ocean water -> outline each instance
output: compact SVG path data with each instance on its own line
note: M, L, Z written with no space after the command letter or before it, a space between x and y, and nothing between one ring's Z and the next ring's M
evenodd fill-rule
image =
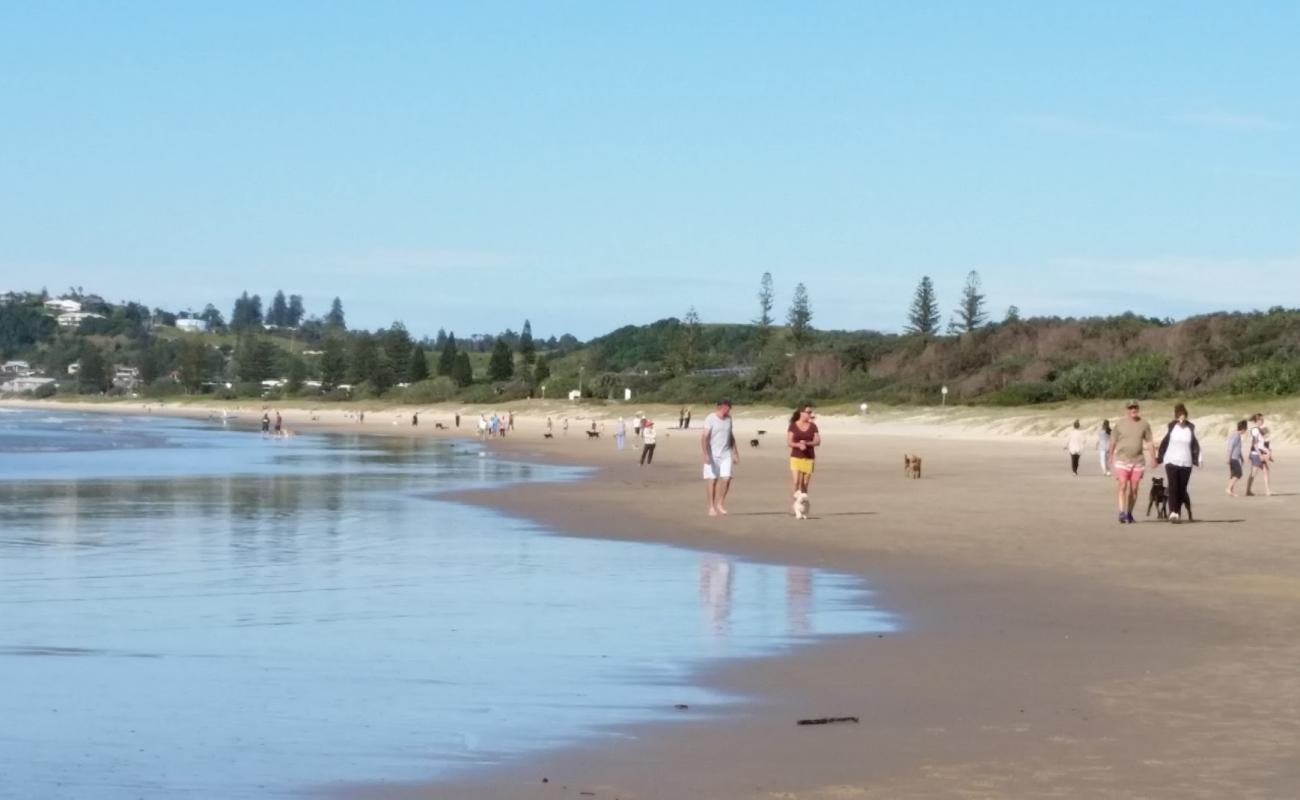
M870 606L868 588L852 576L754 563L664 546L575 538L439 497L451 489L579 478L581 470L509 462L481 445L352 436L304 435L280 441L209 422L0 410L0 796L20 798L256 798L293 796L342 782L422 779L608 733L610 723L673 718L677 702L700 714L736 701L692 685L691 674L716 660L772 654L820 636L890 630L892 618Z

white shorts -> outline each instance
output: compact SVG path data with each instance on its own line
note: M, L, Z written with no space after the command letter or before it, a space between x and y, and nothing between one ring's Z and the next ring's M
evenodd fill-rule
M730 455L720 458L715 458L709 463L703 465L703 477L705 480L728 479L732 478L732 459Z

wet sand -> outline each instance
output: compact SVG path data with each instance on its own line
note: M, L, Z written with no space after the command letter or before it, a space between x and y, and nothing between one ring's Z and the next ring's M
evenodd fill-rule
M900 633L829 640L786 657L739 662L700 677L703 682L750 698L734 710L683 710L681 723L629 726L596 743L532 756L445 783L351 786L329 794L353 800L412 798L779 798L790 800L920 797L1296 797L1300 771L1300 532L1296 495L1232 499L1224 496L1218 441L1205 443L1211 464L1192 478L1197 524L1116 524L1113 486L1086 457L1081 478L1071 477L1059 439L959 437L941 426L899 438L829 419L813 486L813 519L799 523L789 515L787 456L774 432L757 449L743 448L728 518L706 517L696 436L662 428L654 466L638 467L634 448L617 453L609 436L592 442L576 430L543 441L539 420L521 418L515 435L491 446L503 456L599 465L591 480L575 484L515 487L460 496L579 535L665 542L789 564L825 567L864 575L878 591L873 603L902 617ZM905 481L900 462L905 449L925 456L925 478ZM801 728L798 718L852 715L861 723ZM381 430L370 421L355 428L398 435L431 435L427 429ZM760 425L741 416L737 436L746 441ZM1284 493L1291 478L1283 462L1275 487Z
M397 787L357 787L339 795L348 798L783 798L787 800L920 797L1294 797L1300 782L1300 636L1300 519L1293 496L1230 499L1222 493L1225 469L1200 469L1192 481L1197 524L1116 524L1112 482L1085 460L1082 477L1071 477L1059 442L1048 440L964 441L932 437L828 436L813 486L813 520L798 523L788 514L786 453L771 434L758 449L743 448L728 518L706 517L696 436L663 431L653 467L638 467L633 448L617 454L611 441L569 436L543 442L538 431L523 431L498 447L505 455L600 464L600 472L586 483L469 493L460 497L582 535L657 541L862 574L878 589L876 604L903 617L899 634L828 641L786 658L743 662L704 677L705 682L752 698L743 708L716 718L620 729L620 738L528 759L450 783ZM926 476L919 482L902 478L902 451L923 453ZM798 718L857 715L861 723L801 728ZM747 440L754 425L742 421L737 434Z

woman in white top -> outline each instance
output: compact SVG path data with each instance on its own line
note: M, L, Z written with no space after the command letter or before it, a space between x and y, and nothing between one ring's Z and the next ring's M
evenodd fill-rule
M1178 524L1185 506L1189 521L1191 518L1191 504L1187 488L1189 483L1193 467L1200 465L1200 446L1195 433L1195 427L1188 419L1188 412L1183 403L1177 403L1174 410L1175 420L1169 424L1167 432L1159 447L1158 462L1164 462L1168 484L1169 519L1171 523Z
M1067 441L1065 448L1069 454L1070 458L1072 473L1077 477L1081 453L1086 443L1086 437L1080 426L1080 422L1075 420Z

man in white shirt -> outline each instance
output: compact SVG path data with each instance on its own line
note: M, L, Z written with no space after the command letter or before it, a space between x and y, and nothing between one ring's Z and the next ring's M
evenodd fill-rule
M731 415L731 401L724 399L718 401L713 412L705 419L701 440L703 459L703 477L706 482L706 492L709 503L709 516L727 515L725 504L731 481L733 465L739 463L739 453L735 445Z

